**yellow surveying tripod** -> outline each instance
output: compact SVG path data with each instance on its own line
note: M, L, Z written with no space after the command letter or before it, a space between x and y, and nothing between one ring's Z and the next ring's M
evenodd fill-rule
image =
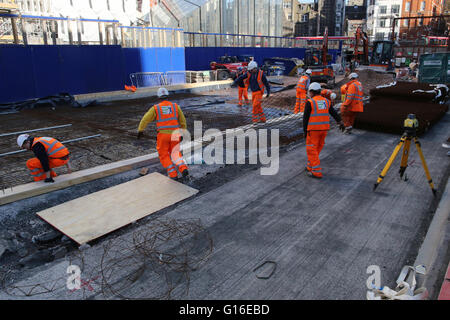
M424 170L430 186L434 195L436 195L436 191L427 166L421 147L420 143L418 140L416 131L419 125L417 120L414 114L409 114L407 118L404 122L404 127L405 131L402 136L400 141L395 148L387 163L382 171L375 184L373 189L374 191L381 182L387 173L395 158L403 145L404 145L399 173L401 178L402 178L404 174L407 167L409 152L410 148L411 140L414 139L415 144L421 159ZM406 182L406 176L405 179Z

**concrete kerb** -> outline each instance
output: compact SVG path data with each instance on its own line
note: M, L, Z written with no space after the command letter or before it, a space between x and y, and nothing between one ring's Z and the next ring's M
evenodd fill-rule
M446 186L431 223L424 240L419 250L413 266L424 265L426 271L425 275L418 277L418 286L427 286L428 273L432 268L437 256L439 247L442 242L444 235L446 224L450 215L450 180L447 180Z
M74 97L77 102L84 103L94 100L98 102L109 102L113 101L137 99L149 97L157 95L157 91L160 87L153 87L149 88L140 88L134 93L125 90L106 92L102 92L96 93L75 95ZM222 81L216 81L199 83L181 84L180 85L164 86L171 93L198 93L206 91L226 89L230 87L233 82L232 80L224 80Z

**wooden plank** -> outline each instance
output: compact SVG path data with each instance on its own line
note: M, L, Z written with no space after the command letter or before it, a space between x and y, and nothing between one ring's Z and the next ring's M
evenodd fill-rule
M71 186L90 181L131 170L150 164L156 159L158 159L158 153L153 153L148 155L120 161L87 169L74 172L70 174L61 175L56 178L54 183L46 183L42 181L29 183L0 191L0 206L5 204L39 195L53 191L63 189Z
M83 244L102 236L169 206L195 195L199 191L158 173L153 173L143 177L106 189L82 197L42 211L36 214L40 217L78 243Z

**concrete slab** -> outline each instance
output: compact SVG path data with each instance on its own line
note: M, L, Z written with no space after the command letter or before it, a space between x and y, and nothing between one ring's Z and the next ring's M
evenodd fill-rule
M378 265L381 270L381 284L395 288L395 281L402 267L413 262L429 225L430 207L433 200L417 151L411 151L406 183L399 179L397 171L400 159L396 160L391 170L375 192L372 191L373 185L398 141L398 136L356 130L353 135L342 135L334 129L329 133L321 158L325 177L321 180L310 179L302 171L307 161L304 146L293 148L281 157L279 173L273 176L262 176L258 170L246 174L222 186L186 202L164 215L166 219L198 219L213 239L215 249L204 264L187 274L189 281L179 282L171 291L171 297L178 299L366 299L367 266ZM442 192L450 166L446 154L440 146L449 136L450 114L420 139L425 156L438 192ZM145 268L139 275L131 262L116 280L133 276L135 281L120 292L124 296L136 298L149 298L166 289L150 285L161 280L162 275ZM99 274L104 247L100 244L86 250L85 263ZM274 261L277 269L269 279L259 279L252 270L267 261ZM100 282L90 291L79 292L77 298L118 298L118 296L105 296ZM20 283L43 282L52 275L51 268L34 274ZM60 288L39 298L69 299L69 291L61 284ZM132 243L136 230L116 238L124 243ZM163 274L176 276L173 270ZM0 298L11 297L0 293ZM84 278L96 278L87 274Z

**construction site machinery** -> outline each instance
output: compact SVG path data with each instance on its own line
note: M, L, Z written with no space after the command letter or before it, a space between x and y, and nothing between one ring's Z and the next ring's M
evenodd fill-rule
M370 60L370 67L381 68L381 71L390 71L394 70L394 41L373 41L373 47L372 52Z
M329 29L325 28L322 47L321 49L315 48L307 48L305 54L305 69L312 69L311 80L313 82L320 82L329 84L333 86L335 85L335 77L333 69L331 65L327 64L332 61L332 56L328 52L328 30Z
M409 114L404 121L404 132L399 142L395 148L389 159L378 178L374 186L373 190L375 190L382 181L386 175L390 167L394 161L402 146L403 148L399 173L401 179L405 175L405 181L408 181L405 172L408 165L408 159L410 148L412 138L413 139L421 159L422 163L426 176L428 180L427 181L434 195L436 195L436 191L432 180L429 171L427 164L422 151L420 143L417 137L417 130L419 126L418 120L414 114Z
M226 55L219 58L219 62L214 61L210 63L211 70L218 70L217 76L217 80L225 80L229 78L234 78L237 73L237 69L240 67L246 67L251 60L253 60L253 56L249 55L231 56Z

